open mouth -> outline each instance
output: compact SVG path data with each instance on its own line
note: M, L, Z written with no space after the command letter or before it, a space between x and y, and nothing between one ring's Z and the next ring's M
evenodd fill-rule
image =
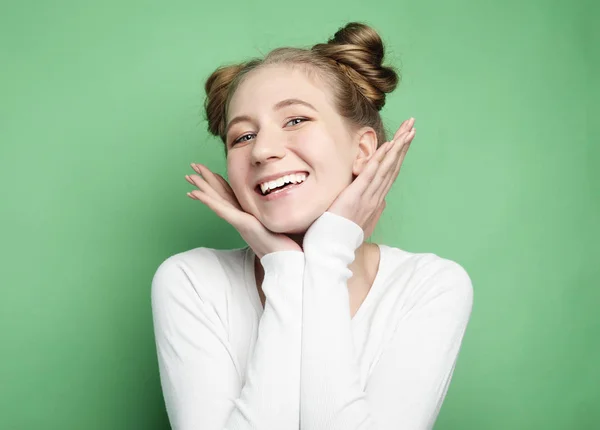
M304 180L298 182L296 179L290 180L286 180L283 184L279 186L275 186L274 188L268 188L263 191L259 183L255 188L255 192L261 196L267 196L271 194L275 194L291 188L297 187L303 184L309 176L308 172L303 172Z

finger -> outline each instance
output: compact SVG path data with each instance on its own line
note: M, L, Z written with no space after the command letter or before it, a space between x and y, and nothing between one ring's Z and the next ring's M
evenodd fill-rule
M394 177L391 179L394 180L397 175L398 175L407 153L416 134L416 128L413 128L410 133L407 137L406 139L406 143L404 145L401 150L400 156L394 170Z
M382 183L380 189L379 194L374 197L376 200L385 198L388 194L394 183L398 177L399 172L409 147L412 141L412 137L409 136L408 140L405 146L403 147L397 162L392 172L388 175L386 180ZM414 137L414 130L411 135Z
M398 129L395 133L392 139L389 140L394 141L400 135L405 132L409 130L411 128L407 127L407 126L410 120L410 119L403 121Z
M392 141L392 148L389 149L385 159L380 164L376 173L369 182L368 189L364 191L366 195L373 197L378 200L383 198L385 189L381 184L388 184L389 178L392 174L404 147L408 141L412 132L409 131L396 141Z
M399 138L402 134L410 130L414 125L415 119L411 117L411 118L403 122L399 128L394 135L393 139L392 140L394 141Z
M240 210L242 210L241 206L238 201L233 190L225 178L224 178L219 174L215 173L215 175L218 181L222 184L224 192L228 197L228 199L232 205L233 205Z
M417 129L413 128L410 133L406 138L406 142L400 151L400 155L392 173L389 177L385 185L383 186L384 190L383 192L387 194L392 186L392 184L396 179L400 173L400 169L408 151L417 131Z
M389 158L392 158L391 166L394 168L399 164L405 155L409 148L411 143L414 138L416 130L414 127L407 132L395 141L393 143L393 147L390 151Z
M233 192L228 182L219 174L215 173L215 176L220 183L227 192Z
M362 195L375 175L378 169L380 164L385 157L387 151L392 147L391 142L386 142L377 149L375 153L369 160L364 168L353 182L356 185L353 185L354 188L358 194L358 195Z
M219 200L226 203L231 205L231 203L223 196L219 193L202 177L198 175L188 175L186 178L189 182L196 186L201 191L210 197L214 199Z
M359 182L361 190L361 195L371 183L375 177L378 171L381 167L382 162L388 157L387 153L395 146L395 142L393 141L386 142L377 149L375 153L367 163L367 164L363 170L358 176L355 182Z
M225 179L221 176L212 172L204 165L197 163L192 163L191 165L194 170L201 174L202 178L219 194L221 198L229 202L233 206L241 210L241 207L233 191Z
M214 173L204 165L197 163L192 163L191 165L193 169L203 177L210 186L226 200L230 200L228 183L226 187L220 180L219 180L215 173Z
M199 163L191 163L191 167L207 181L213 188L218 189L222 188L222 184L218 180L213 172L207 167Z
M387 153L394 145L394 141L389 141L382 144L376 151L374 155L370 158L365 167L354 181L353 183L352 192L355 192L357 196L362 196L376 175L381 163L385 158Z
M228 201L232 205L238 209L242 210L241 206L238 201L236 196L228 182L223 178L220 174L211 172L205 166L201 166L205 168L200 170L208 173L204 173L209 177L214 177L214 187L224 199Z
M233 207L227 202L219 198L215 198L212 196L201 190L194 190L186 194L189 196L200 201L210 208L218 216L237 228L242 222L241 217L243 214L237 209Z

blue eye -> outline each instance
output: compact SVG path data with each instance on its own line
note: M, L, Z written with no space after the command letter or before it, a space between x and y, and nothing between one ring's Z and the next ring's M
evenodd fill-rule
M287 124L288 124L293 121L299 120L301 121L305 121L308 119L304 118L294 118L290 120ZM296 125L295 123L294 125Z
M239 138L233 141L233 145L234 144L244 141L241 139L245 139L244 138L252 135L253 134L249 134L242 136Z
M232 142L232 146L236 144L245 141L249 141L247 140L242 140L245 138L254 135L254 133L250 133L242 136ZM294 121L302 121L300 122L308 121L308 119L307 118L297 117L299 118L294 118L290 120L286 123L286 125L289 124ZM296 125L300 123L296 123L292 125Z

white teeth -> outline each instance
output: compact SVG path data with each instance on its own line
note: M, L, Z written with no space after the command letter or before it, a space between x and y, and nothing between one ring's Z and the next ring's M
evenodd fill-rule
M272 181L268 181L260 184L261 192L262 190L263 195L267 193L267 191L280 187L287 183L294 183L294 184L303 182L306 178L307 174L293 174L289 175L285 175L277 179Z

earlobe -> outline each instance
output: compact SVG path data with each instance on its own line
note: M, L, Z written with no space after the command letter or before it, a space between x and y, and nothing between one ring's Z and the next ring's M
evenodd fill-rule
M352 173L356 176L360 174L377 149L377 136L373 128L369 127L365 127L359 131L357 139L358 139L358 150L353 165Z

